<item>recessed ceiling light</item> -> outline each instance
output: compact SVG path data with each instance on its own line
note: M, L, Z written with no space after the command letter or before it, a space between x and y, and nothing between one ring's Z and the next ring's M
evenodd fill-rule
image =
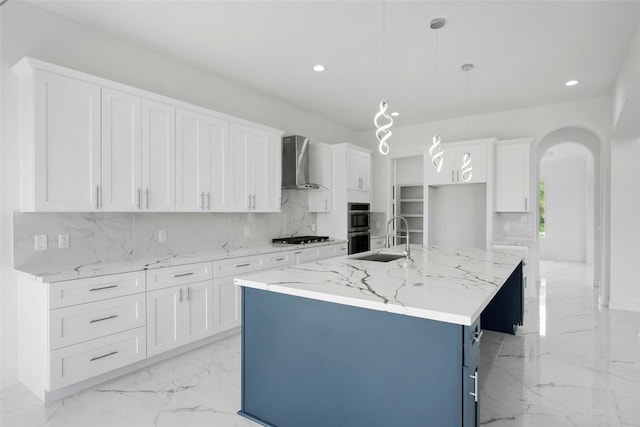
M399 112L392 112L391 115L392 116L396 117L399 116Z
M325 67L323 65L319 64L316 65L312 67L314 68L312 68L314 71L319 72L325 71Z
M580 82L577 80L570 80L565 83L566 86L573 86L578 84Z

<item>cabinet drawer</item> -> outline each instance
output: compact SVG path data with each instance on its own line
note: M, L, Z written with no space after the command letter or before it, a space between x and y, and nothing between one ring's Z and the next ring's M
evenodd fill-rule
M145 293L138 294L58 309L50 310L50 346L52 350L109 335L119 332L143 326L146 322L146 314Z
M125 273L59 282L49 284L49 305L51 309L117 297L144 292L145 290L145 275L143 271L136 271L138 272Z
M52 351L50 355L50 373L49 390L54 390L104 373L141 360L146 357L146 328L142 327Z
M246 257L241 257L218 261L214 261L214 276L219 277L234 276L254 271L266 269L264 256L250 256Z
M265 261L265 268L270 269L285 266L291 266L291 252L287 251L286 252L272 253L264 255Z
M162 289L167 287L203 281L212 279L212 262L202 262L204 263L189 264L155 269L147 271L147 286L148 290Z

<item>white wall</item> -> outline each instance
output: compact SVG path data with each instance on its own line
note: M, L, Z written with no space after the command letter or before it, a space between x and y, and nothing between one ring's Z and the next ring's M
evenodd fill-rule
M546 223L546 236L540 239L540 259L581 262L587 262L587 229L592 229L592 224L587 225L587 211L593 212L593 207L587 204L589 174L587 169L588 163L587 158L582 156L572 157L543 157L540 168L540 178L546 180L546 203L545 207Z
M610 308L640 311L640 235L640 175L638 175L638 166L640 162L640 138L624 140L617 140L612 143L611 152L611 285Z
M28 56L92 74L284 130L289 134L304 134L313 140L333 143L356 140L356 134L348 128L267 97L262 94L217 77L209 72L113 37L106 36L80 24L50 13L22 1L10 1L0 6L1 56L0 78L2 89L2 121L0 152L1 164L0 261L1 323L1 357L0 384L4 386L17 381L17 317L18 298L16 274L12 271L12 213L19 209L18 191L19 173L19 119L18 115L19 95L18 81L9 68L23 56Z

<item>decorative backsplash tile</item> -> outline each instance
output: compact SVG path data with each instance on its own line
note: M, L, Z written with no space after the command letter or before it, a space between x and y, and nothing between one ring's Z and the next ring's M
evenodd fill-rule
M152 257L158 255L204 251L225 248L238 248L268 244L275 237L316 234L311 231L316 222L316 213L308 213L307 192L283 189L281 213L109 213L105 212L91 213L27 213L15 212L13 219L14 241L14 266L37 264L82 263ZM48 251L34 251L34 236L38 234L48 234ZM58 249L58 234L70 234L70 245L69 249ZM166 230L168 239L160 243L158 237L159 230Z

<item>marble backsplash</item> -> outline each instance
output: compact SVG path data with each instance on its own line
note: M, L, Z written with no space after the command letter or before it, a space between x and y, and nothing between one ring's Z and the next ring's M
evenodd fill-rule
M81 264L99 261L103 262L223 249L238 248L268 244L273 237L316 234L311 230L316 224L316 213L308 213L307 192L283 189L281 213L60 213L25 213L15 212L13 217L14 267L37 264L50 265L70 263ZM48 238L48 251L34 251L34 236L38 234L46 234ZM70 248L58 249L58 234L70 234ZM158 238L159 230L167 230L167 240L160 243ZM247 227L249 236L244 236Z
M532 213L523 213L502 212L498 213L494 213L494 233L493 240L500 241L529 241L535 238L535 215Z

